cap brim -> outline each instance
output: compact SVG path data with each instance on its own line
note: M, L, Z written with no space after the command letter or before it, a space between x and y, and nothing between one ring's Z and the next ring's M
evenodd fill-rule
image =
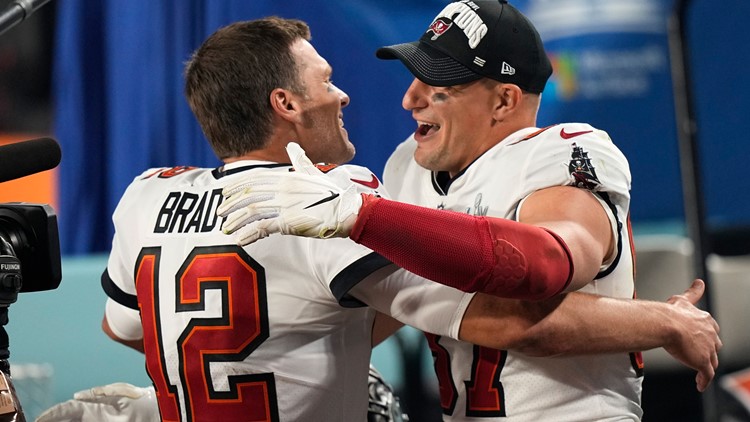
M379 48L376 52L377 57L384 60L399 59L416 78L429 85L436 86L447 86L460 85L480 79L482 76L474 72L452 58L422 42L417 41L409 43L398 44Z

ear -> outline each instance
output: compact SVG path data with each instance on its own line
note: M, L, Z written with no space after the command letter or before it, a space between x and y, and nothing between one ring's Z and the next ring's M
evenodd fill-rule
M523 96L523 92L520 87L514 84L499 83L494 88L496 95L495 109L493 115L498 121L506 120L509 115L517 111L521 104Z
M280 88L276 88L271 92L269 100L274 113L283 119L293 123L299 123L301 119L300 115L301 109L299 104L294 94L288 90Z

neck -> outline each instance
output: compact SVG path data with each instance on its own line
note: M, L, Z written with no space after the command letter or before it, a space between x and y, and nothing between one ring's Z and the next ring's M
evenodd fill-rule
M268 142L264 148L249 152L240 156L225 158L223 163L230 163L243 160L249 160L266 161L280 163L291 163L285 148L289 141L291 140L281 141L273 139Z

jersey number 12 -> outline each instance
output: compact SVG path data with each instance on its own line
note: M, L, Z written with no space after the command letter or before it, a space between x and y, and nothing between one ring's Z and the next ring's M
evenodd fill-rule
M175 277L175 311L179 313L205 310L205 291L218 291L222 298L222 311L220 316L209 318L193 318L180 335L176 344L179 360L179 380L170 379L166 368L164 345L161 339L162 324L169 324L168 320L162 320L162 312L159 306L159 274L160 248L146 248L142 250L136 265L136 287L144 333L144 343L147 370L154 384L162 421L181 421L180 402L184 403L187 421L230 421L234 420L279 421L273 373L228 376L229 391L215 391L212 380L212 364L227 364L243 360L269 337L264 269L237 246L228 246L195 248L184 261ZM164 319L173 314L164 313ZM180 383L182 388L178 389L175 383Z

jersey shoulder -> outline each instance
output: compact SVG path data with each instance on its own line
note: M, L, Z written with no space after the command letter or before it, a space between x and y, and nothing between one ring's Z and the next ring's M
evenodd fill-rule
M133 179L126 189L119 201L114 216L121 216L129 211L137 209L142 211L146 207L156 202L161 202L167 192L196 189L196 184L207 184L217 183L215 178L211 174L213 169L188 166L179 166L175 167L150 168Z
M614 146L608 133L605 131L592 126L586 123L569 122L567 123L561 123L541 128L526 135L522 139L515 143L536 139L552 142L559 141L578 142L602 142Z
M353 183L356 188L358 193L371 194L384 197L388 197L387 191L375 173L366 167L357 165L347 164L345 165L332 165L325 168L318 166L318 168L336 181L337 185L341 186L345 186Z
M608 133L585 123L564 123L540 129L509 145L508 152L512 152L516 145L520 146L525 144L526 148L520 147L518 152L524 155L526 176L542 184L555 185L571 185L595 191L614 190L620 192L630 191L631 178L628 160L611 139Z
M174 167L166 167L152 168L145 171L135 177L128 188L144 190L155 189L159 190L170 187L193 185L197 179L213 171L213 169L190 166L176 166ZM212 177L211 180L216 180Z

